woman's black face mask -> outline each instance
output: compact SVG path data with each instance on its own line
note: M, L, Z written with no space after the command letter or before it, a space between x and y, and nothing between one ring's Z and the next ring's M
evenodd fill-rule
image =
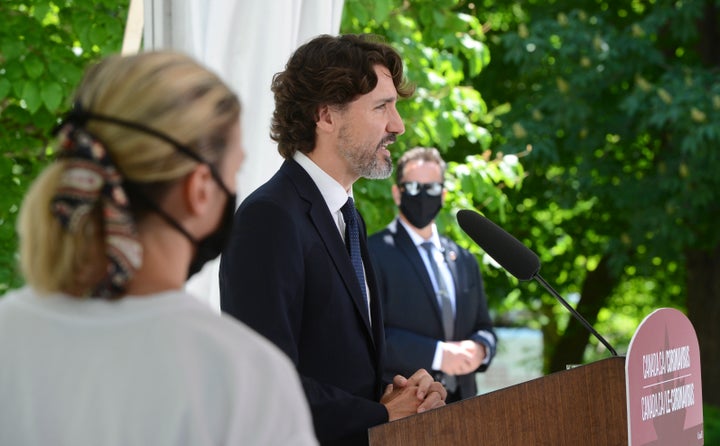
M200 271L207 262L214 259L219 256L229 240L232 230L235 209L236 195L229 192L225 186L219 183L226 194L227 200L222 218L217 229L199 241L195 241L193 238L189 237L191 241L195 244L196 250L195 254L190 264L187 278L189 278ZM185 236L190 236L185 231Z

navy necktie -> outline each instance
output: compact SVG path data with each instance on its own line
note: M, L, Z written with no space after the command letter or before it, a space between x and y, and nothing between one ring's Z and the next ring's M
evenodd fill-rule
M360 249L359 232L359 228L353 199L349 197L346 203L341 209L345 222L345 238L346 246L348 250L354 270L359 283L366 306L368 302L366 293L366 289L364 273Z

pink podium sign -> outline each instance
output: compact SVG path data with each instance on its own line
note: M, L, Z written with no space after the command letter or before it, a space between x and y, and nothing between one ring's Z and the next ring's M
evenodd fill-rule
M669 308L661 308L653 312L642 321L631 340L626 357L626 381L629 446L659 446L704 445L702 395L699 348L694 328L686 316L680 311Z

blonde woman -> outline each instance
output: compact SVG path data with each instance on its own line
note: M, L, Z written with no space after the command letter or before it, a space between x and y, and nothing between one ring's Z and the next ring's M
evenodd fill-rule
M111 56L89 70L77 90L73 107L58 129L57 160L38 177L25 198L19 218L20 262L27 286L0 298L0 445L137 445L316 444L306 401L293 366L277 348L234 319L217 315L183 290L186 279L222 251L232 220L235 204L235 174L243 160L239 124L240 106L238 98L219 78L185 55L169 52L151 52L129 57Z

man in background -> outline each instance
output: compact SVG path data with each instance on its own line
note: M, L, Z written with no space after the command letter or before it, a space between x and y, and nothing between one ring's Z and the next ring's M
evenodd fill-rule
M396 183L392 187L393 198L399 209L397 218L381 231L371 236L368 242L382 301L387 348L386 377L422 368L432 371L448 390L447 403L478 395L475 373L486 370L495 354L496 340L488 310L481 276L475 256L449 239L438 234L434 219L442 207L445 195L444 180L446 164L435 148L415 148L405 153L399 160L396 173Z

